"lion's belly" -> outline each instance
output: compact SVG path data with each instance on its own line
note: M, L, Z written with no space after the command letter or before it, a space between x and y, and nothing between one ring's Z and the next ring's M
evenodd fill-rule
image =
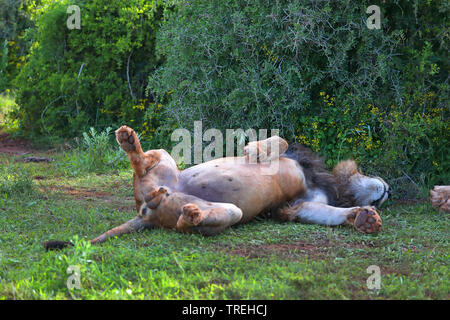
M237 161L237 158L220 158L187 169L180 173L177 189L182 192L193 195L208 201L231 203L239 207L243 212L243 216L241 222L245 222L251 219L263 211L279 206L285 202L290 200L305 192L305 179L301 168L295 161L285 158L281 158L279 162L279 169L275 174L263 175L261 170L261 166L257 164L247 164Z

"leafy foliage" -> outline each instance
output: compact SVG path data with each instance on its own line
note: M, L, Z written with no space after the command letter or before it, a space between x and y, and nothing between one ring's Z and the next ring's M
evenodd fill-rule
M121 1L94 0L77 2L81 13L81 29L69 29L66 22L69 17L67 10L72 1L51 2L45 5L36 17L38 26L33 37L33 44L25 65L17 79L17 101L22 111L17 115L26 131L36 134L47 134L73 137L92 126L103 128L125 122L138 117L137 113L132 107L144 98L144 92L148 75L158 62L153 51L156 25L162 13L163 1L148 2L143 0Z
M26 35L28 30L35 26L32 17L32 7L40 4L41 0L0 0L0 19L2 22L0 25L0 92L12 86L11 82L17 75L24 62L25 56L29 49L30 45Z
M111 141L112 135L110 126L101 132L97 132L92 126L88 132L83 132L81 142L77 138L78 145L76 148L64 153L64 161L56 167L61 170L66 174L73 176L79 175L88 172L105 173L103 172L124 168L128 166L128 160L126 154L116 143Z

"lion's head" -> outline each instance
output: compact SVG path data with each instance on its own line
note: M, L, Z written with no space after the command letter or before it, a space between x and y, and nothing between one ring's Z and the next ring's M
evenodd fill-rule
M369 177L362 174L358 169L356 163L352 160L347 160L339 163L333 170L333 175L336 177L338 189L338 202L340 206L348 207L353 206L379 206L386 201L391 194L392 191L388 184L380 177Z
M141 206L140 210L139 211L139 216L141 217L145 217L151 213L151 210L156 209L159 205L164 196L168 195L168 189L164 187L154 187L145 197L145 201Z

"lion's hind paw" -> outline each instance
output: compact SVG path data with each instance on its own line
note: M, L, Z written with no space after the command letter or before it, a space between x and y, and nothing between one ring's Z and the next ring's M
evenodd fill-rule
M192 203L188 203L182 207L182 213L179 218L177 224L177 229L182 230L191 227L199 225L203 219L203 213L202 211L197 205Z
M138 139L136 134L135 131L127 126L123 126L121 127L115 131L117 141L124 151L129 152L136 151L137 147Z

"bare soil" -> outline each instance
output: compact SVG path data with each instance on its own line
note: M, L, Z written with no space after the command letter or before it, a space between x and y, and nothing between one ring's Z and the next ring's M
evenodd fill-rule
M23 139L12 139L10 135L8 133L0 132L0 153L13 154L20 155L24 155L28 154L33 153L34 150L31 147L30 143Z

